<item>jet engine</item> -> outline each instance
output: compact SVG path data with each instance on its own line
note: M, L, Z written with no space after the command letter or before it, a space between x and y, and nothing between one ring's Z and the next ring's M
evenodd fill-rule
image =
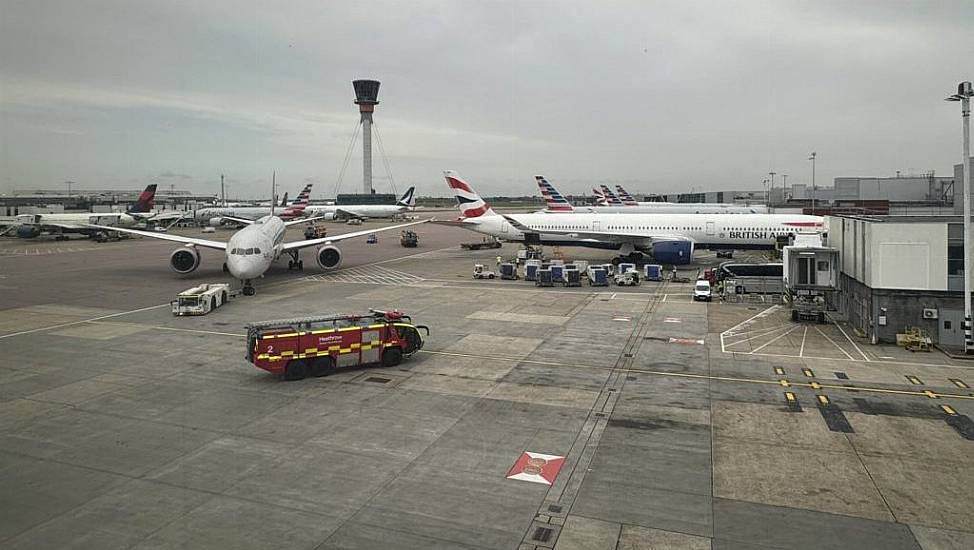
M342 259L341 251L337 248L330 245L319 247L316 255L317 263L322 268L327 270L334 269L340 266Z
M170 267L178 273L183 274L190 273L197 269L200 263L200 255L197 249L192 246L179 248L173 251L170 257Z
M652 254L656 261L663 264L668 264L677 265L688 264L692 261L693 253L693 242L680 240L672 241L661 241L653 243L652 250Z
M16 233L16 237L26 239L38 237L41 233L41 229L39 225L26 224L18 226Z

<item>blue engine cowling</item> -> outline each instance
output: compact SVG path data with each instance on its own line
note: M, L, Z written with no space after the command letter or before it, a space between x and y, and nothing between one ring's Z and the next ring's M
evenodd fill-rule
M652 254L656 261L662 264L680 265L685 264L689 264L693 258L693 242L689 241L661 241L653 243L652 250Z
M41 233L41 227L36 225L25 224L18 226L16 233L16 237L26 239L38 237Z

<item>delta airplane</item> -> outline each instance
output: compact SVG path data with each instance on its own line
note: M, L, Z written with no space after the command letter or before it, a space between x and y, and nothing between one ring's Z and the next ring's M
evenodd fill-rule
M694 213L698 214L735 213L764 213L765 209L757 209L753 207L710 203L640 203L629 205L622 202L615 206L586 206L574 207L543 175L536 175L535 179L546 204L545 212L562 213L584 212L591 213ZM598 196L605 196L598 192ZM608 189L603 185L604 190Z
M227 223L231 218L240 218L250 220L255 220L272 214L273 208L269 206L246 206L244 207L217 207L205 208L196 210L194 217L198 223L205 223L213 227L219 227ZM305 210L308 205L310 194L313 184L308 183L290 206L286 206L286 193L285 198L282 202L283 212L278 217L285 220L297 218L305 215Z
M364 219L369 218L389 218L412 209L415 205L415 187L410 187L394 205L381 204L353 205L310 205L306 207L305 214L309 216L321 217L325 219L354 218Z
M106 229L158 239L182 243L186 246L178 248L171 253L169 262L172 269L178 273L185 274L193 272L200 265L200 254L197 247L223 250L225 254L224 270L243 283L243 294L250 296L256 293L252 282L263 275L275 261L286 254L290 256L288 269L303 270L303 263L299 254L301 249L318 246L315 256L318 264L324 271L339 268L342 260L342 252L334 244L341 241L374 233L398 229L423 223L427 220L364 230L334 236L283 243L287 226L308 222L316 218L300 219L285 221L275 215L271 206L271 213L256 220L236 218L232 221L246 225L231 236L227 242L216 241L163 233L111 227L91 226L101 229Z
M16 216L20 224L15 231L18 238L33 238L39 236L44 230L56 233L60 239L64 233L79 233L93 236L104 233L104 230L92 231L90 227L93 224L101 224L111 231L115 231L120 227L132 227L142 221L155 218L152 212L154 196L157 188L157 184L149 184L140 195L136 202L124 212L104 213L91 213L85 212L63 213L28 214Z
M692 262L694 249L769 249L774 247L778 236L791 234L803 229L823 229L823 218L816 216L789 214L661 214L580 213L556 215L545 213L499 215L464 181L454 171L445 171L444 175L459 204L461 218L449 224L492 236L504 240L536 245L578 246L617 250L621 253L612 263L643 260L647 254L665 264L686 264Z

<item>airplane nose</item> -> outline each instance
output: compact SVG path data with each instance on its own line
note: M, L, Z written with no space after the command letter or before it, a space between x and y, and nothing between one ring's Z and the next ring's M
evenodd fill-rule
M228 257L227 264L228 270L235 278L243 280L249 280L258 278L261 274L259 267L255 262L248 261L248 259L232 255Z

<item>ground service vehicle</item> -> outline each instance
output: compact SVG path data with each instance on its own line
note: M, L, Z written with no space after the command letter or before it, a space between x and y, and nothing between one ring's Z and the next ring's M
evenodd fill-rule
M194 315L205 315L228 301L231 293L229 284L223 283L216 284L202 284L191 288L178 294L175 300L171 302L172 313L177 316Z
M257 367L290 380L302 379L308 375L323 376L332 373L338 368L375 364L389 367L397 365L423 347L422 330L429 336L429 328L412 324L411 318L396 310L388 311L370 310L369 314L357 315L344 314L258 322L247 325L247 359Z
M418 238L417 234L413 231L409 230L405 230L401 232L400 243L402 247L418 247Z
M484 237L481 242L463 243L460 245L462 249L471 250L491 249L498 248L502 246L501 242L492 237Z
M638 273L634 270L630 270L622 273L619 273L614 276L614 281L617 286L635 286L639 285L639 278Z
M693 299L696 301L711 301L712 295L710 282L706 280L697 280L694 287Z
M307 240L313 239L322 238L327 236L327 228L313 224L306 227L304 231L304 238Z
M493 271L488 270L483 264L475 264L473 274L474 279L494 279L496 275Z

